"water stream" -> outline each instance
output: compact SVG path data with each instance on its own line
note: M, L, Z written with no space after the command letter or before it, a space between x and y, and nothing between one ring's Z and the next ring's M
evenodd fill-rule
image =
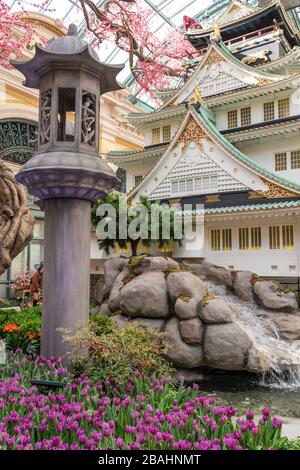
M236 315L236 322L241 328L252 340L254 345L261 354L268 358L270 366L269 371L263 374L260 381L260 386L271 387L282 389L295 389L300 388L300 355L299 342L295 343L290 343L280 339L276 325L268 318L262 316L263 313L271 313L253 303L244 302L222 285L210 280L206 280L209 293L216 296L226 298L227 303Z

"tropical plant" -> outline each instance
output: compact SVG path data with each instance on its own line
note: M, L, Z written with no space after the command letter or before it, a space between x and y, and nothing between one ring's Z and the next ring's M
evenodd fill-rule
M117 247L125 250L129 242L132 256L136 256L138 247L141 242L146 248L156 243L160 249L172 241L182 244L182 239L175 233L182 233L182 224L181 219L176 217L176 212L170 208L160 204L159 201L150 201L146 196L141 196L138 203L128 208L126 199L123 194L116 191L111 191L105 198L94 203L92 207L92 222L97 229L98 224L101 224L101 233L106 232L112 226L111 235L103 239L98 238L99 247L108 253ZM169 230L165 230L165 220L169 220ZM125 226L126 230L125 234L120 235ZM156 211L153 211L153 204L155 203ZM133 225L137 230L131 231ZM99 214L101 208L105 209ZM105 210L109 207L113 210Z

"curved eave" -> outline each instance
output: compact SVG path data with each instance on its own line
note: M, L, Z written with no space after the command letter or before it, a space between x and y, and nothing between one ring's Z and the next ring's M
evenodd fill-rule
M293 119L286 120L285 122L278 123L270 121L269 123L261 123L257 125L249 126L230 131L226 130L220 132L231 142L240 142L260 138L278 135L283 135L292 133L300 131L300 114Z
M277 1L264 9L261 9L249 15L227 23L221 26L221 32L223 40L226 41L238 36L260 29L261 29L261 24L267 20L270 20L270 26L274 18L279 22L283 22L287 34L292 45L300 44L300 36L293 25L281 3ZM197 30L193 32L186 33L187 38L196 49L201 49L208 46L210 36L213 31L213 27L205 30Z
M117 81L116 77L124 67L124 65L109 65L99 62L91 55L90 46L87 44L75 54L63 53L58 53L50 51L37 43L35 56L27 62L14 61L10 61L11 65L13 66L25 76L24 86L30 88L39 89L41 76L54 68L76 69L83 67L95 74L99 75L101 83L101 94L111 91L117 90L122 88Z
M171 108L171 107L166 109L164 108L159 109L150 113L137 115L132 115L132 114L127 117L128 122L129 122L133 125L138 128L142 128L146 124L178 116L183 116L186 112L186 104L184 103Z
M300 47L296 46L298 47L295 48L290 52L284 56L278 59L263 65L258 66L259 71L260 70L267 71L285 68L291 66L296 60L300 58Z
M204 211L205 216L221 215L228 214L241 213L264 212L270 210L287 209L291 209L300 208L300 198L299 200L295 200L280 202L269 202L257 204L249 204L237 206L230 206L211 208L205 208ZM203 211L191 210L189 211L181 211L180 214L188 216L198 215L203 213Z
M234 103L250 97L254 97L263 96L271 93L283 91L290 88L294 88L292 81L300 77L300 74L297 74L282 80L269 84L261 86L252 86L243 88L239 91L230 92L210 97L205 100L205 104L209 107L214 107L222 105Z
M145 149L138 151L132 151L121 153L123 152L113 152L113 151L106 155L108 161L121 167L124 164L137 161L154 159L156 158L160 158L166 149L168 144L155 148Z

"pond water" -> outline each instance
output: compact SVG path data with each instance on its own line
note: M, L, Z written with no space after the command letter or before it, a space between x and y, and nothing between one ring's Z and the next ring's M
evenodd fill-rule
M289 388L288 386L281 388L274 386L270 387L261 385L261 377L252 376L247 374L225 372L215 373L205 375L203 380L199 384L200 390L207 396L214 396L217 404L232 405L238 409L238 414L244 414L247 409L251 408L258 414L264 406L271 407L273 415L300 418L300 387Z

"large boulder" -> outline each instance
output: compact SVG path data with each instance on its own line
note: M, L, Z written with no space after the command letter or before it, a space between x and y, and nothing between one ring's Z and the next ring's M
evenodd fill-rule
M195 264L183 262L182 265L183 268L188 270L194 274L203 278L204 279L210 279L218 283L223 284L227 287L232 287L233 283L233 277L231 271L223 267L220 267L205 261L200 264Z
M158 271L146 272L136 277L129 282L121 289L119 303L120 308L124 314L133 317L165 318L169 316L169 310L167 288L165 277L163 273Z
M136 317L138 318L134 318L134 321L142 326L152 329L160 331L163 331L165 326L165 322L167 322L163 319L145 318Z
M158 271L175 270L179 270L179 264L171 258L164 257L160 257L142 256L143 255L132 258L129 262L129 265L136 275L141 274L148 271Z
M177 319L174 317L167 322L165 331L166 331L168 342L170 347L166 355L167 359L170 360L175 367L186 368L190 369L198 367L203 365L203 353L201 345L189 345L183 341L180 333L179 326Z
M130 320L129 318L123 315L119 314L117 315L113 315L111 318L117 325L118 326L121 328L126 326Z
M262 373L270 369L270 360L271 359L265 352L261 351L260 351L253 345L252 345L249 350L247 354L247 362L246 367L247 371L255 373Z
M277 333L278 333L280 338L292 342L300 339L300 316L298 315L279 312L274 312L259 311L257 316L261 316L270 320L276 329Z
M225 299L220 297L216 297L204 302L200 315L201 319L207 324L230 323L234 320L234 314L227 304Z
M295 312L299 309L298 303L294 292L285 292L280 289L280 285L273 281L269 281L257 280L254 284L254 292L257 298L259 303L264 307L269 309L282 311Z
M193 319L180 321L179 326L180 331L182 338L186 343L191 344L201 344L203 340L205 329L204 325L203 324L199 318L195 318Z
M111 316L112 314L112 312L110 310L107 302L106 302L104 303L100 306L100 308L98 314L100 315L107 316Z
M116 277L111 288L109 296L108 303L109 310L113 313L119 310L120 310L120 294L121 290L124 286L124 282L129 274L129 269L125 266L124 265L123 269Z
M181 297L176 300L175 307L175 313L178 318L182 320L186 320L195 318L199 317L200 312L201 308L201 300L195 298L187 297Z
M104 264L104 274L105 282L103 290L103 294L104 298L108 298L110 294L113 284L115 281L117 277L121 272L126 261L126 259L120 258L114 258L107 260Z
M252 341L248 336L237 324L231 323L232 324L210 325L207 326L204 342L204 353L205 363L209 366L215 368L229 370L244 370L247 368L248 352L252 345Z
M198 301L202 301L202 300L207 294L207 288L203 281L202 281L191 273L189 272L172 272L168 275L167 282L168 286L168 290L170 298L173 303L179 298L185 298L183 299L193 298Z
M249 271L237 271L235 274L233 283L233 287L235 292L238 297L244 301L249 302L253 302L254 300L253 285L252 278L253 280L253 275L254 274Z

